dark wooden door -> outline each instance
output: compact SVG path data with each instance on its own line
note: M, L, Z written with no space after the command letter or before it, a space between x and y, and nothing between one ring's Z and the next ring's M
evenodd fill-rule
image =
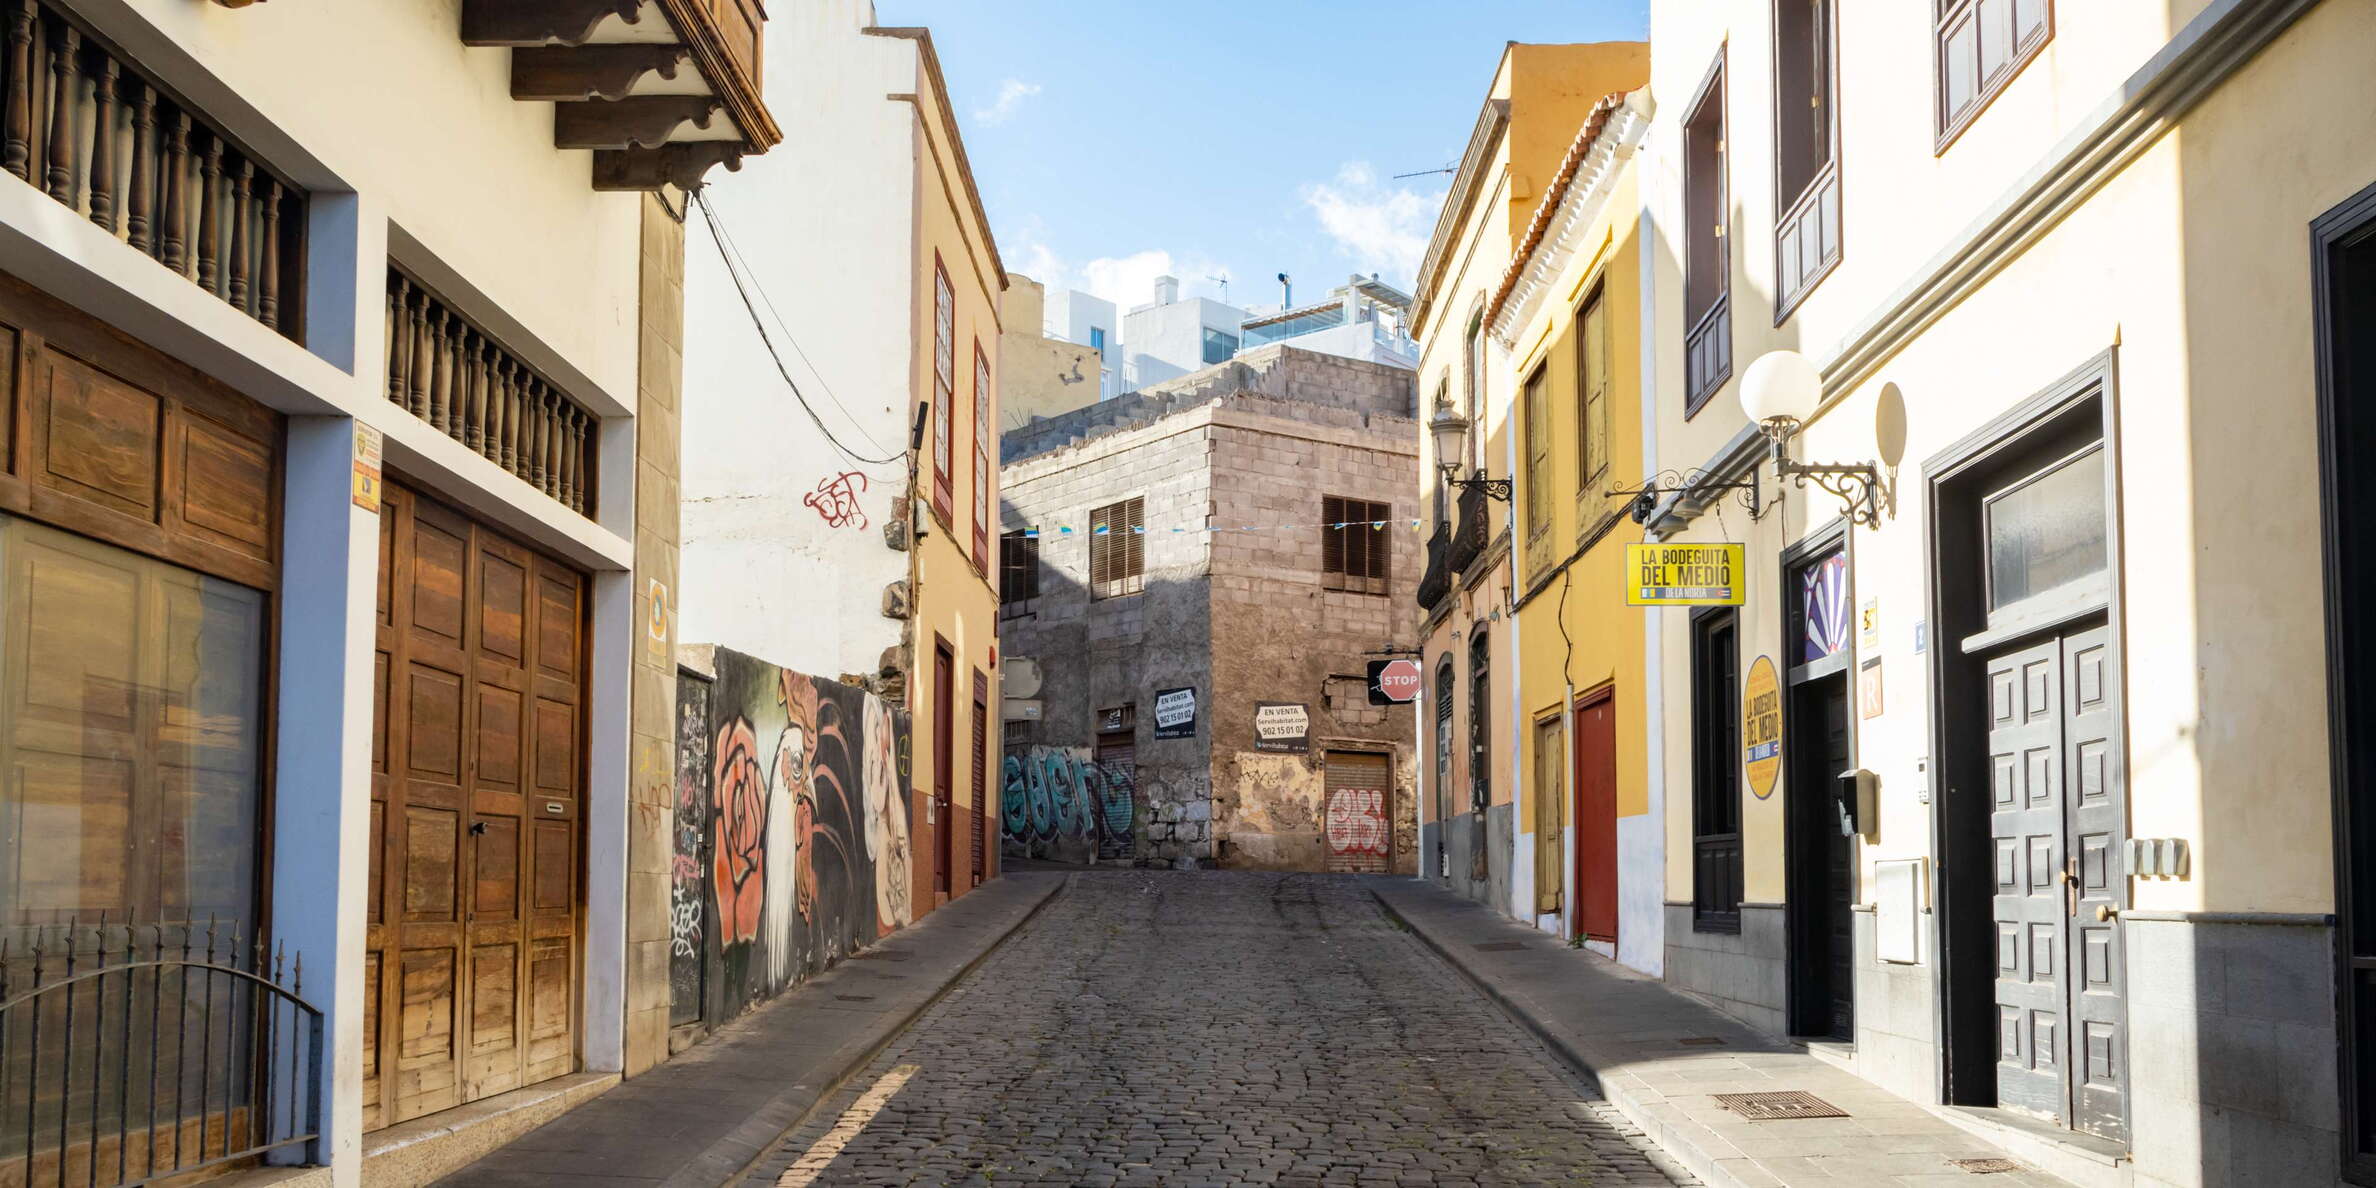
M1577 911L1575 925L1581 934L1594 940L1616 941L1619 917L1616 824L1616 793L1614 696L1606 692L1574 711L1576 788L1575 803Z
M972 722L973 764L971 782L972 817L971 822L971 885L978 886L987 876L987 824L992 812L988 800L990 760L988 682L986 675L977 669L973 674Z
M929 842L934 857L933 888L936 895L944 898L951 892L952 850L955 842L951 816L953 810L954 722L954 657L945 643L936 647L933 690L934 770L932 795L935 809L932 825L935 835Z
M1791 691L1788 750L1790 767L1786 798L1786 876L1790 906L1791 1029L1796 1035L1854 1038L1854 963L1855 841L1843 816L1841 776L1851 765L1849 685L1845 670L1799 682Z
M583 576L402 487L389 483L382 519L370 909L366 961L365 1126L384 1126L567 1073L574 1067L580 834Z
M2109 628L2098 626L1999 654L1988 661L2000 1030L1997 1088L2001 1104L2111 1138L2124 1137L2126 1065L2124 982L2118 920L2124 877L2118 866L2125 833L2125 775L2118 755Z

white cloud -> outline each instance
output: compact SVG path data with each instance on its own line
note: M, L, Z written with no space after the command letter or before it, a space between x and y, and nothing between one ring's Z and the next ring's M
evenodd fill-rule
M1014 115L1025 100L1040 93L1043 88L1038 84L1010 78L1002 82L995 98L989 106L975 109L973 113L975 120L982 125L993 126L1004 123Z
M1168 275L1179 279L1182 297L1203 296L1220 299L1220 287L1209 278L1227 274L1221 265L1203 256L1180 257L1165 249L1151 248L1124 255L1097 257L1073 266L1041 241L1035 239L1022 244L1019 270L1053 290L1074 289L1113 303L1121 313L1153 301L1155 278Z
M1305 185L1301 197L1340 252L1362 268L1407 278L1416 271L1424 252L1441 197L1424 195L1409 188L1381 183L1369 163L1357 161L1343 164L1332 181Z

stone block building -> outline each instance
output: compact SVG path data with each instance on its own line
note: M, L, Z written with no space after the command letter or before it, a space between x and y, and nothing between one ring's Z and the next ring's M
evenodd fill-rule
M1003 846L1010 856L1171 864L1183 858L1235 868L1412 871L1416 863L1412 711L1368 704L1365 661L1414 642L1421 539L1413 531L1419 436L1409 370L1277 346L1010 432L1002 438Z

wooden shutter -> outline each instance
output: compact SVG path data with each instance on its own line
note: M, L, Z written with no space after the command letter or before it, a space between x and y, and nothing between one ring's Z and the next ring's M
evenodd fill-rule
M1609 429L1607 399L1609 382L1609 351L1607 321L1601 293L1596 290L1578 317L1578 385L1580 396L1580 492L1590 496L1595 482L1603 477L1609 464Z
M1347 588L1343 579L1347 572L1345 552L1345 531L1339 525L1346 520L1345 501L1338 497L1324 496L1322 512L1322 552L1321 565L1324 589L1341 590Z
M1529 540L1547 530L1551 522L1551 505L1552 469L1550 443L1547 372L1539 366L1526 380L1524 396L1524 433L1527 455L1525 510Z
M1125 571L1123 575L1127 593L1137 592L1142 586L1144 567L1143 546L1144 512L1142 499L1134 498L1126 502L1126 523L1123 528L1127 535L1122 542L1125 550L1123 564Z

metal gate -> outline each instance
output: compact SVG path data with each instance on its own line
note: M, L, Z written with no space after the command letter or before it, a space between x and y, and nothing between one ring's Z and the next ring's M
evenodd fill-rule
M1378 753L1331 751L1325 757L1324 869L1329 872L1386 873L1390 861L1391 779L1387 756Z

